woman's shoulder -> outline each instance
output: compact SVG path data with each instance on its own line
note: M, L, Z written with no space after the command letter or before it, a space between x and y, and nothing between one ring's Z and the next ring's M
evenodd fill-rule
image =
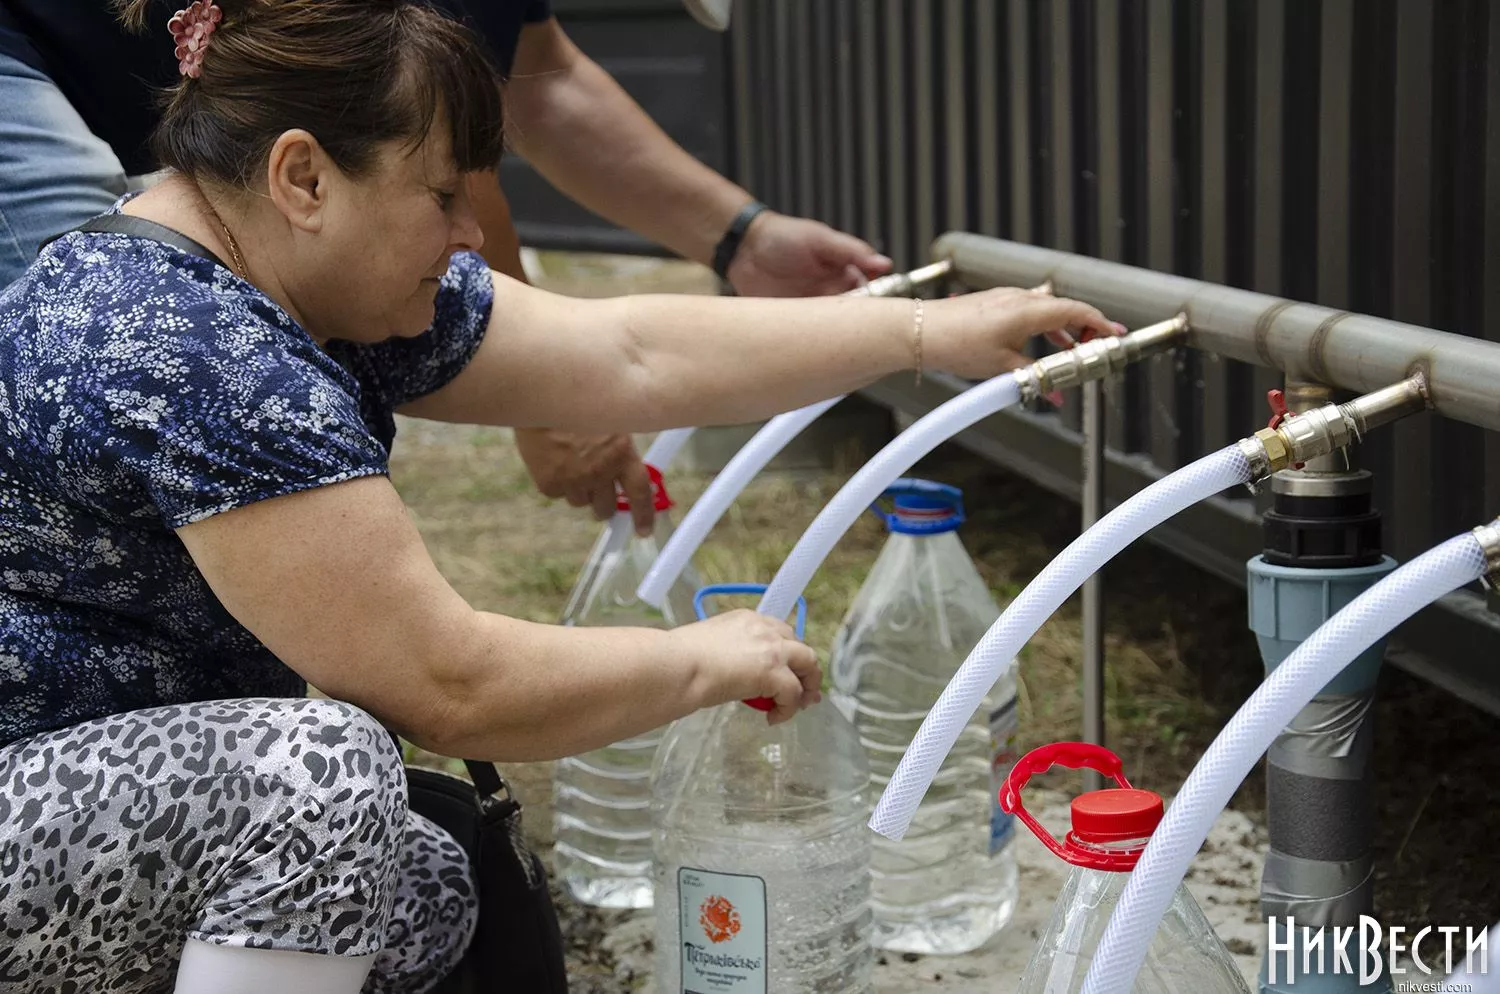
M273 301L213 260L150 238L115 232L72 231L45 246L27 272L0 297L0 327L11 344L11 360L68 364L76 361L94 365L101 357L129 355L140 361L153 356L236 357L252 352L319 363L320 354L315 342Z
M48 245L20 282L0 297L0 385L25 382L48 385L28 399L15 398L37 423L59 421L67 411L87 411L101 432L110 426L159 430L162 419L205 432L215 411L255 411L267 406L293 406L290 398L309 398L319 409L350 407L359 385L268 297L212 261L151 239L116 233L72 232ZM226 432L254 421L237 415L219 427Z

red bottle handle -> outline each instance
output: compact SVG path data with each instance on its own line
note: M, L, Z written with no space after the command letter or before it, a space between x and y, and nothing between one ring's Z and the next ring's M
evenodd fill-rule
M1112 778L1120 788L1131 789L1131 785L1124 775L1122 760L1110 750L1095 744L1083 742L1063 742L1040 747L1024 755L1013 767L999 793L999 802L1002 810L1018 817L1049 850L1069 863L1104 870L1131 870L1139 859L1139 853L1113 855L1092 851L1084 852L1058 840L1026 810L1021 798L1021 791L1032 777L1058 765L1073 769L1090 769Z
M647 471L652 490L654 510L658 512L669 510L675 505L666 490L662 473L658 468L650 464L644 464ZM617 486L617 504L616 508L618 512L628 512L631 508L629 500Z

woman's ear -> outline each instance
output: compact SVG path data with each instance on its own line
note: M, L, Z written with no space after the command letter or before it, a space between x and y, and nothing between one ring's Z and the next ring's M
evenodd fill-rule
M271 148L267 164L267 185L269 197L288 222L300 230L315 232L321 229L331 187L332 171L337 169L312 134L302 129L293 129L281 134Z

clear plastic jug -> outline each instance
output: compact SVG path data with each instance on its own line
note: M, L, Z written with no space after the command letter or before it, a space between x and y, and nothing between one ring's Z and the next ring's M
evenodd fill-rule
M1015 814L1050 850L1073 866L1018 988L1019 994L1076 994L1081 990L1094 953L1125 884L1163 814L1162 798L1154 792L1132 788L1123 774L1121 760L1106 748L1088 743L1069 742L1040 747L1020 759L1005 783L1001 806ZM1180 885L1154 936L1144 964L1131 989L1133 994L1249 994L1248 986L1232 958L1186 887ZM1087 792L1072 800L1072 829L1063 842L1059 842L1025 810L1019 794L1030 777L1056 764L1075 769L1088 767L1114 779L1120 788Z
M651 907L650 772L662 732L656 731L558 762L554 776L554 818L556 875L576 901L614 909ZM563 625L671 628L693 619L692 593L701 584L690 565L668 593L661 612L636 598L635 589L672 533L671 502L656 468L647 466L654 490L655 524L651 537L636 536L628 518L629 504L621 495L616 518L604 528L573 590L563 617Z
M835 636L831 655L832 701L856 727L868 757L875 795L883 789L919 726L959 666L999 616L1000 610L957 535L964 518L961 490L924 480L902 479L885 492L895 502L892 513L882 513L891 534ZM1017 755L1016 678L1009 672L995 687L949 754L903 841L875 838L872 859L873 944L878 948L924 953L961 953L982 946L1010 920L1017 900L1018 872L1011 846L1015 819L998 807L999 790Z
M868 768L854 728L826 701L777 726L768 726L762 711L738 702L694 713L668 727L653 773L652 831L656 894L655 974L661 994L867 994L871 989L869 883L870 853ZM761 584L705 587L698 600L719 593L762 593ZM799 601L797 630L800 635L806 606Z

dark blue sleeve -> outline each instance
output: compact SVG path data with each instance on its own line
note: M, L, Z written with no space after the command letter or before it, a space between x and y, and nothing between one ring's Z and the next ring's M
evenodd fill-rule
M155 518L173 528L261 500L358 477L387 473L387 453L361 416L358 382L259 293L228 291L183 277L159 244L136 241L126 251L140 258L134 266L113 265L108 251L97 251L98 263L90 264L85 251L59 292L72 301L111 301L108 309L66 325L66 315L47 317L63 331L25 338L16 367L50 388L33 392L27 417L60 486L77 502L116 519ZM121 236L73 236L68 238L101 241Z
M503 75L510 75L522 30L526 24L546 21L553 13L550 0L429 0L432 5L471 27L485 39Z
M454 256L440 286L435 303L435 316L431 328L414 338L395 338L373 345L351 347L351 364L365 389L375 391L377 404L391 410L444 387L468 364L478 350L487 328L493 304L492 274L480 255L467 251Z
M95 430L101 431L105 462L134 485L121 491L142 493L167 525L173 528L251 503L354 478L388 473L387 453L362 420L357 399L333 374L271 345L230 352L160 349L151 364L109 378L113 382L92 395L100 408Z

